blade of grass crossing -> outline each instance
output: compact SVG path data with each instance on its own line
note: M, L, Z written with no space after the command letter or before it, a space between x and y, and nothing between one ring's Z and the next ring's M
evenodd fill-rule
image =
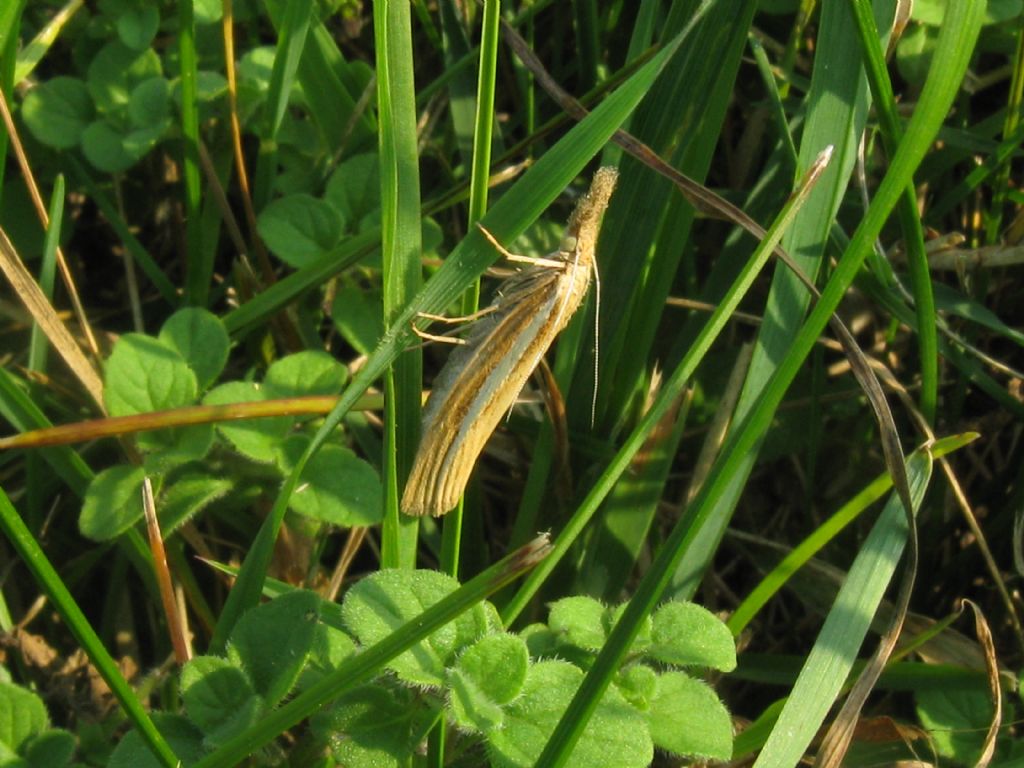
M186 295L189 305L204 307L207 303L213 270L213 262L209 252L203 252L202 243L200 159L198 154L199 136L197 67L197 53L195 43L194 8L193 0L178 0L178 45L181 93L180 104L182 143L182 169L186 231L187 262Z
M483 13L472 148L468 224L469 229L483 217L487 209L489 176L494 133L494 113L497 53L499 44L500 0L485 0ZM459 567L459 552L462 536L463 503L461 499L455 510L445 518L443 526L441 568L457 578ZM479 303L479 279L476 279L462 297L461 315L468 316L477 311Z
M507 627L516 619L529 602L560 560L568 551L649 435L679 395L714 341L728 323L729 317L735 310L770 257L773 248L799 208L800 198L793 198L787 204L764 240L744 266L733 285L712 313L705 325L648 410L562 531L554 544L552 553L542 565L534 571L516 595L502 610L502 619ZM802 189L803 196L809 191L809 185Z
M712 314L697 341L673 374L649 411L556 541L552 554L541 566L546 575L576 537L651 430L664 414L693 372L767 261L828 160L828 154L823 152L823 157L783 209L724 300ZM557 725L536 764L548 768L564 765L583 730L630 646L644 618L649 615L667 583L675 564L678 544L688 529L684 519L678 523L620 618L595 662ZM502 615L506 623L520 611L538 587L542 578L536 570Z
M556 729L537 764L544 767L562 765L646 616L650 614L679 562L690 555L697 532L703 527L731 478L768 429L775 410L856 273L914 171L926 153L957 92L977 40L984 11L983 0L968 0L948 7L938 43L948 56L934 58L920 99L890 167L870 207L818 303L759 400L730 437L708 479L686 515L674 529L624 611Z
M374 7L379 123L380 176L382 209L383 297L385 326L392 326L421 284L421 236L419 179L410 8L408 3L377 3ZM407 351L396 360L385 378L385 515L382 534L382 566L414 568L416 554L417 522L398 513L399 490L410 468L418 440L422 382L422 353L417 349Z
M614 261L605 264L606 284L611 284L604 305L609 308L602 319L600 352L603 359L599 376L598 423L605 432L616 430L615 418L630 411L629 404L642 394L652 347L658 335L661 316L690 233L694 211L663 178L652 184L650 170L631 160L624 164L623 172L632 172L632 200L618 211L629 213L611 218L611 243L603 231L602 253L607 257L614 255ZM696 29L694 39L674 62L674 79L661 81L634 123L642 138L650 134L654 147L674 147L672 165L699 182L706 177L733 89L732 85L746 46L747 32L758 3L749 0L728 0L716 3ZM570 418L578 429L588 423L590 415L583 410L590 398L581 394L592 386L587 365L577 368L576 388ZM638 210L650 210L648 228L640 229L633 221ZM680 134L679 115L691 117ZM672 239L667 248L659 235Z
M919 406L928 424L934 424L937 401L938 375L938 359L935 303L914 184L910 182L897 207L911 281L918 324L918 353L921 364L921 378ZM901 129L896 110L896 104L884 57L884 49L869 4L864 0L852 0L851 4L865 61L865 67L879 121L883 142L890 156L899 142Z
M24 523L4 492L0 489L0 527L22 559L32 572L41 587L118 701L161 765L172 768L180 764L178 759L151 720L129 684L121 674L116 663L107 651L41 548Z
M365 364L354 376L285 481L244 562L236 582L221 613L211 644L210 653L222 652L227 637L242 613L259 600L276 537L302 470L347 412L404 348L416 340L409 326L419 312L441 312L496 259L497 255L481 233L473 229L455 248L438 271L395 320ZM668 44L587 117L573 128L535 164L492 208L481 223L500 241L510 242L535 219L598 152L641 100L684 38L680 35Z
M824 720L851 670L881 600L894 574L909 533L908 521L900 499L893 493L863 544L842 586L774 728L755 763L755 768L767 768L797 765ZM924 451L913 454L906 463L915 510L921 504L931 476L932 460L930 453Z
M851 27L853 21L844 3L828 3L822 7L811 86L807 98L807 120L801 138L799 167L806 168L823 146L835 145L833 161L784 238L783 245L793 262L812 279L819 273L829 229L843 199L855 163L857 147L866 120L868 94L858 56L859 48ZM751 409L789 347L810 302L810 295L788 269L775 270L747 379L733 419L738 424ZM681 599L692 595L722 536L759 452L755 448L746 458L711 515L708 529L699 533L699 543L692 555L684 559L672 583L671 592ZM876 0L876 6L890 5L886 0Z
M260 133L260 143L253 196L255 209L259 211L270 201L277 162L276 138L293 91L297 70L305 47L313 5L312 0L287 0L276 24L278 36L266 102L265 121Z

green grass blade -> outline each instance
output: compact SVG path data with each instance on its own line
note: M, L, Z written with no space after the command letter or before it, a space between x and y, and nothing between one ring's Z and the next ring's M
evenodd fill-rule
M381 194L382 205L383 307L385 326L392 326L421 284L421 238L419 177L410 8L407 3L385 3L374 5L374 29L376 42ZM408 351L395 360L385 379L385 514L382 532L381 556L383 567L415 567L418 522L399 514L399 492L410 469L418 440L422 382L422 353L418 349Z
M798 764L840 691L852 667L880 602L894 574L909 533L907 517L900 499L894 494L890 498L859 552L851 568L775 726L755 764L755 768L787 767ZM931 477L932 457L925 451L916 453L907 460L907 471L916 512L922 500Z
M0 527L23 561L31 571L45 593L116 698L129 718L162 765L172 768L180 764L176 756L150 719L145 709L121 673L116 663L107 651L56 571L4 492L0 489Z
M40 288L45 296L52 301L56 267L56 252L63 223L65 184L63 175L59 174L55 179L48 216L49 224L45 236L43 252L38 278ZM45 371L48 341L43 331L37 323L33 323L29 345L28 368L34 371Z
M206 307L213 273L212 252L203 250L201 183L199 152L199 131L197 65L198 57L196 49L193 0L177 0L178 16L178 48L180 68L181 106L182 171L186 228L187 270L185 291L187 302L194 306Z
M938 355L935 305L921 222L918 212L915 184L909 183L897 208L910 275L918 324L918 353L921 365L920 409L928 422L934 424L937 403L938 379ZM885 55L870 7L866 0L855 0L852 5L866 65L866 70L886 149L891 155L899 141L901 130L896 110L896 102L885 61Z

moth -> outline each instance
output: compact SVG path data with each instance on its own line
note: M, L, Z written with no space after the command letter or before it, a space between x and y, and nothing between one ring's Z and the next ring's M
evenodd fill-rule
M510 408L550 345L580 306L589 287L601 221L619 176L616 168L602 167L596 172L588 192L577 202L558 250L541 259L513 258L533 264L502 282L492 303L479 317L464 345L456 347L434 382L432 393L424 408L421 440L400 504L405 514L441 516L455 507L462 496L473 467L488 438ZM485 232L497 248L507 252Z

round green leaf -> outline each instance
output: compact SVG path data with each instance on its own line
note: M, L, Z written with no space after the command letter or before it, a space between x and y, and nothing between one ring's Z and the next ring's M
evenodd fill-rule
M94 117L95 113L92 100L84 82L76 78L66 77L57 77L43 83L29 91L25 97L21 114L31 134L40 142L56 149L68 149L78 145L84 132Z
M732 752L733 731L730 714L709 686L680 672L668 672L659 676L655 695L646 716L652 738L656 746L678 755L715 760L728 760Z
M120 42L111 42L104 46L95 56L89 66L86 81L88 89L98 109L102 112L118 112L128 105L132 90L140 83L152 77L160 75L162 71L160 59L154 50L148 48L141 52L133 50Z
M577 668L565 661L543 661L531 666L521 695L506 708L504 726L487 734L489 752L493 766L523 768L533 766L581 682L584 674ZM646 723L640 714L625 701L615 688L611 686L603 697L567 761L568 765L592 768L645 768L653 760L653 745Z
M344 286L336 294L331 309L331 316L335 326L348 344L362 354L369 354L377 344L384 332L384 327L381 306L381 293L377 290L368 290L354 286Z
M381 482L376 470L349 449L335 444L326 444L312 457L303 469L300 485L290 498L289 507L302 515L341 527L368 526L381 522L383 515L383 498ZM290 471L308 442L303 436L295 436L285 442L281 456L282 469L286 472Z
M312 262L326 252L340 241L343 229L343 220L337 211L329 204L308 194L299 193L278 199L269 204L258 216L258 232L269 248L283 261L293 267L300 268Z
M203 745L203 733L184 716L159 712L154 712L151 717L159 732L163 735L183 766L191 765L197 762L208 752ZM157 759L147 744L137 731L133 730L125 734L111 755L106 768L164 768L164 763Z
M653 616L653 636L652 645L646 652L649 656L673 665L707 667L727 672L736 668L735 642L726 625L707 609L692 603L672 600L659 608Z
M69 731L54 728L47 730L31 739L24 749L25 756L31 766L45 766L49 768L58 768L70 764L74 755L76 747L75 737Z
M383 639L458 588L458 582L450 576L436 571L416 570L387 570L377 572L355 584L346 595L342 605L342 613L346 626L362 645L369 646ZM487 612L481 604L460 616L390 662L388 666L402 681L439 688L445 682L445 667L451 664L459 651L491 630Z
M104 400L111 416L128 415L185 406L195 402L198 392L196 376L178 352L154 338L143 334L129 333L119 339L105 365L104 376Z
M181 671L181 691L183 704L190 720L201 728L209 745L215 746L236 735L255 723L265 710L263 703L243 670L223 658L210 656L198 656L189 661Z
M167 320L162 327L158 336L160 341L178 352L196 375L200 389L205 389L210 386L223 369L227 361L230 344L230 339L222 322L213 314L202 308L190 307L178 311Z
M380 208L380 184L378 155L374 152L352 156L340 163L328 180L324 196L326 201L338 209L345 221L354 224Z
M244 614L232 632L228 647L228 659L245 670L255 689L267 706L274 706L290 691L313 647L322 599L314 593L304 590L294 590L256 607Z
M584 596L573 596L556 601L551 605L549 619L550 629L558 636L561 641L590 651L596 651L603 647L607 636L608 613L605 607L595 599Z
M252 419L240 421L223 421L216 424L217 432L232 444L237 451L255 461L262 463L271 463L277 458L281 443L290 430L294 420L290 417L279 417ZM203 405L222 405L235 403L256 402L268 399L260 386L250 382L234 381L220 385L209 391L203 399Z
M336 395L342 388L349 377L346 368L328 353L318 350L307 350L289 355L274 362L268 369L264 381L264 388L268 398L277 398L314 395Z
M116 26L119 39L128 48L134 51L144 51L154 39L159 27L160 20L158 8L155 4L146 3L129 9L117 17Z
M165 78L158 76L144 80L132 89L128 103L129 116L133 125L143 127L158 125L162 127L171 116L171 89L170 84Z
M114 538L132 526L143 516L142 497L142 487L145 474L144 468L130 465L116 465L100 472L91 481L86 492L79 521L80 532L86 537L95 541L104 541Z
M450 693L448 702L454 722L461 727L485 733L503 725L503 707L519 695L524 685L529 664L529 657L525 642L517 636L505 633L497 633L482 637L462 653L449 673L448 684Z
M119 173L125 171L137 162L139 156L127 150L124 143L124 136L105 120L97 120L88 126L82 134L82 149L88 161L99 170L109 173Z
M40 697L28 690L8 682L0 682L0 745L4 745L15 752L30 738L43 732L49 725L49 719L44 703Z

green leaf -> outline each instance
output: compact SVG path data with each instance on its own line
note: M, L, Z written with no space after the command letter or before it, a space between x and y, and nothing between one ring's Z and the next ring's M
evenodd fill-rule
M143 467L128 465L116 465L100 472L91 481L86 492L79 521L79 531L85 536L95 541L104 541L114 538L132 526L143 516L142 497L142 484L146 473Z
M990 695L982 682L972 686L955 687L922 687L915 692L916 707L921 723L929 732L933 744L939 754L962 764L973 765L978 760L986 732L993 714L993 706Z
M44 703L40 697L26 689L8 682L0 682L0 743L6 746L13 751L18 752L28 739L41 733L49 727L49 719Z
M229 640L228 659L243 668L268 706L274 706L291 690L312 648L322 600L314 593L304 590L295 590L254 608L245 614L238 623Z
M223 3L219 0L194 0L194 20L197 26L215 24L221 20L223 13Z
M296 268L307 266L340 242L345 223L336 209L321 199L302 193L288 195L271 202L258 216L257 229L269 249L285 263Z
M641 712L647 712L656 693L658 681L658 675L652 668L644 664L633 664L626 668L616 677L615 684L629 703Z
M152 337L129 332L119 339L105 365L104 376L104 399L111 416L121 416L179 407L192 404L198 395L198 386L196 376L181 355L176 350Z
M184 716L155 712L152 717L154 723L175 753L184 767L190 765L200 760L207 751L203 746L202 733ZM106 768L164 768L163 764L155 757L136 730L132 730L123 737L114 750Z
M321 622L317 625L312 650L298 682L298 687L303 690L314 684L325 675L333 671L356 652L355 641L342 629L341 608L337 603L321 603Z
M78 145L84 132L95 116L92 100L84 82L76 78L59 76L41 83L26 94L22 107L21 114L31 134L41 143L57 149L68 149Z
M31 739L24 749L25 756L33 768L59 768L72 762L76 747L76 738L69 732L62 729L49 729Z
M353 585L342 602L343 617L348 628L362 645L369 646L385 638L396 629L457 589L459 584L452 577L436 571L416 570L382 570ZM484 605L478 605L387 664L402 681L441 688L446 678L445 668L453 664L458 653L468 645L489 632L491 623Z
M350 229L372 214L379 216L380 204L380 172L378 154L373 152L353 156L340 163L328 180L324 195L324 200L337 209Z
M177 351L196 375L198 385L201 390L209 387L221 372L227 361L230 344L229 336L221 320L205 309L190 307L175 312L162 326L158 338L165 345Z
M292 417L284 416L231 422L220 422L216 424L216 431L230 442L238 452L257 462L268 463L275 460L280 444L288 433L294 421ZM267 399L264 390L254 383L235 381L220 385L209 391L202 400L204 405L222 405L235 403L258 402Z
M190 720L202 730L208 745L215 746L251 726L257 721L264 711L263 701L256 693L251 682L242 669L231 664L227 659L211 656L198 656L189 661L181 671L181 692L183 704Z
M348 448L335 444L327 444L309 460L302 472L300 485L289 501L289 507L302 515L341 527L368 526L378 524L383 517L383 495L380 478L375 469ZM305 436L297 435L286 440L281 449L280 460L283 471L289 472L310 441Z
M197 467L186 469L165 484L157 506L161 528L165 536L177 528L207 506L228 493L234 485L233 480L223 477L212 476L202 469Z
M459 727L487 733L502 726L504 718L503 707L519 695L525 682L529 664L529 658L525 642L517 636L505 633L495 633L481 638L462 653L449 673L448 686L450 690L448 702L454 723Z
M129 103L131 91L141 82L162 73L161 62L156 52L148 48L141 52L132 50L120 42L115 41L107 44L96 54L88 68L86 83L89 92L98 110L102 113L120 113Z
M91 123L84 131L81 137L82 149L87 160L97 169L111 174L125 171L137 162L139 156L129 151L124 145L124 135L117 130L105 119L100 119Z
M678 601L672 601L659 608L653 616L653 642L646 654L666 663L682 666L701 666L728 672L736 668L735 642L727 626L708 610L693 603Z
M307 350L289 355L276 361L268 368L264 381L264 389L268 397L273 398L314 395L336 395L348 380L347 369L328 353L320 350Z
M146 3L135 7L128 9L117 18L116 27L119 39L128 48L134 51L143 51L148 47L155 37L160 23L159 11L156 5Z
M573 596L556 601L550 608L549 627L562 641L590 651L597 651L604 645L608 630L608 612L605 606L593 598L582 596Z
M488 734L488 751L494 766L533 766L557 723L583 678L583 673L573 665L562 661L542 661L530 667L521 696L506 708L505 726ZM627 768L648 766L653 758L653 744L644 718L611 686L602 699L569 757L566 764L600 768Z
M331 316L335 326L345 341L361 354L367 354L372 351L383 334L384 328L382 313L382 297L379 289L366 289L354 286L346 285L339 289L335 296L331 309Z
M396 688L382 681L375 684L360 687L344 694L329 706L311 718L310 727L316 736L330 745L330 752L337 764L349 768L397 768L411 758L414 749L413 734L423 732L417 721L427 715L411 691Z
M138 127L159 125L163 131L171 115L171 85L164 77L157 76L145 80L132 89L129 99L128 108L128 114L132 124Z
M655 746L676 754L715 760L727 760L731 756L733 735L731 717L712 689L704 683L694 679L681 672L668 672L658 676L656 692L645 715Z

